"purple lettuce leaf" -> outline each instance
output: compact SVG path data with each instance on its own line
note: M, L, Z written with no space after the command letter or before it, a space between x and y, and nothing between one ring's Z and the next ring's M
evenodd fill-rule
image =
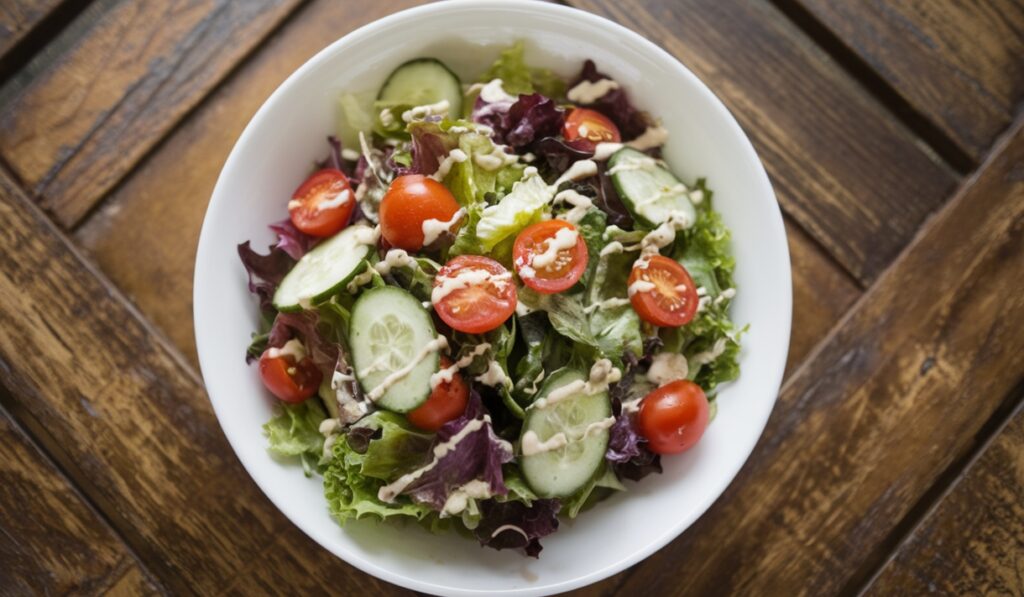
M638 481L647 476L654 473L662 474L662 467L660 463L660 456L651 452L643 443L639 445L640 454L623 463L613 463L612 465L615 472L620 479L628 479L634 481Z
M297 338L302 341L309 356L321 371L328 374L333 373L341 355L341 347L338 342L321 332L319 324L321 319L316 311L311 310L292 313L281 312L277 314L269 334L268 347L280 347L291 338Z
M317 163L318 169L333 168L342 171L350 180L355 185L356 181L352 180L355 174L356 166L356 162L348 161L342 157L342 142L335 135L331 135L326 138L329 146L329 152L327 158Z
M628 414L620 414L611 428L606 456L607 460L614 463L626 463L642 454L642 445L646 440L636 431L634 418Z
M455 447L442 456L433 467L403 491L416 502L428 504L436 510L442 510L452 490L473 480L478 479L485 481L494 495L505 495L508 491L504 483L501 465L512 460L513 455L511 445L496 436L478 393L473 389L466 410L462 416L445 424L437 433L433 450L443 444L447 444L454 436L459 436ZM476 430L465 431L469 425L477 426L476 421L483 421Z
M436 122L424 121L417 121L409 126L412 142L411 154L412 158L410 172L425 175L430 175L436 172L440 164L452 149L456 148L458 140L456 136L443 131Z
M238 244L237 251L248 276L248 289L259 298L260 307L263 312L269 315L275 312L272 303L273 296L282 279L295 264L295 260L284 250L272 245L268 254L264 255L258 253L251 248L250 241Z
M518 501L498 502L494 500L486 500L480 504L481 518L478 525L473 531L481 545L499 550L523 548L528 556L537 558L542 548L539 539L556 531L559 525L557 515L562 503L555 499L540 499L532 501L530 506Z
M278 237L278 241L275 247L284 251L293 259L297 261L316 244L318 239L302 232L295 227L290 218L287 218L278 222L269 225L269 227Z
M472 117L474 121L490 126L494 131L492 137L496 142L508 145L517 150L522 150L538 139L557 136L561 132L564 122L564 111L559 108L553 100L540 94L521 94L515 102L496 102L488 104L478 97Z
M538 158L543 159L555 174L562 175L574 162L592 157L593 152L579 144L567 141L560 137L549 136L540 139L533 143L530 149Z
M596 110L610 119L618 128L624 141L629 141L641 135L652 122L649 116L635 107L632 103L624 89L620 88L610 91L586 107ZM599 80L612 78L598 71L593 60L586 60L579 76L568 85L570 89L582 81L595 82Z
M487 102L482 97L478 96L476 100L470 117L473 122L483 124L490 127L496 131L507 131L509 128L509 113L514 101L505 100L494 102Z
M634 228L634 221L626 208L615 187L611 177L606 174L607 163L602 161L599 165L599 175L595 178L597 182L597 200L593 203L607 214L607 223L628 230Z

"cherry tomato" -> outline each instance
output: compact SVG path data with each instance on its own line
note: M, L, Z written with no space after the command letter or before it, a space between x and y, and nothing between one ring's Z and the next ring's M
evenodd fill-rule
M513 262L517 272L525 285L541 293L548 294L564 291L574 285L580 278L586 269L588 258L586 243L573 224L558 219L543 221L529 226L518 235L513 246ZM551 244L562 238L570 239L575 235L575 242L570 248L561 248L552 254L547 252Z
M451 220L459 209L459 205L450 191L439 182L421 175L403 175L395 179L382 199L379 212L382 236L391 246L411 251L417 251L423 248L424 240L423 224L426 220L433 219L444 222ZM457 229L457 225L452 227L453 232Z
M648 260L644 268L641 263L634 267L629 278L630 300L634 309L643 320L656 326L671 327L679 327L691 321L697 310L699 299L694 283L685 268L674 260L657 254Z
M337 169L327 168L314 173L295 191L288 205L291 221L301 231L312 236L323 237L332 236L346 226L355 207L355 198L348 180L344 173Z
M264 352L259 361L259 369L261 378L266 388L280 400L290 403L300 403L316 393L322 380L322 374L310 358L306 357L297 363L292 355L285 354L276 356L272 347Z
M517 303L517 291L510 272L494 259L473 255L461 255L452 259L440 269L435 278L432 300L436 314L453 329L468 333L484 333L499 326L514 313Z
M648 441L649 449L658 454L674 454L682 452L695 445L702 436L708 424L709 408L707 399L702 389L692 381L678 380L658 388L650 393L642 399L638 415L638 430Z
M426 401L421 405L407 414L408 420L418 428L428 431L437 431L446 423L460 416L465 410L468 401L469 389L467 384L459 373L455 371L450 382L443 382L436 387ZM441 367L446 368L452 365L451 360L446 357L441 357Z
M612 121L602 114L594 110L583 108L575 108L568 114L563 127L563 137L569 141L576 141L582 145L588 150L593 151L597 144L603 142L621 142L620 132Z

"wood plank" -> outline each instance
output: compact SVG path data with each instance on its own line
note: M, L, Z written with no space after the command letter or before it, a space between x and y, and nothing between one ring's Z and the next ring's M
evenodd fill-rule
M866 2L836 2L828 0L795 0L855 54L872 68L914 109L928 118L965 153L977 162L996 138L1012 121L1024 96L1024 3L1017 0L995 0L964 2L934 2L927 0L870 0Z
M0 154L32 193L39 195L43 206L63 225L71 227L148 151L298 4L299 0L257 0L242 2L211 0L129 2L98 0L0 91Z
M63 475L39 451L3 408L0 408L0 536L4 537L0 544L0 594L38 594L99 593L119 585L130 575L133 594L154 594L156 589L122 542L102 519L85 503Z
M61 4L64 0L7 0L0 7L0 57L4 56Z
M238 463L219 428L199 380L168 345L76 251L43 214L5 175L0 180L0 297L5 307L0 313L0 367L11 395L10 408L132 547L147 567L171 592L209 594L231 585L244 594L260 593L260 579L272 576L283 586L300 587L311 593L329 593L342 586L353 593L385 591L385 585L341 562L300 533L264 497Z
M776 9L764 1L725 3L714 0L638 0L627 5L611 0L570 0L571 4L608 17L638 31L670 52L696 73L727 105L750 136L768 170L784 209L860 281L868 284L897 256L929 213L941 205L955 186L956 176L875 100Z
M969 451L975 435L1024 375L1024 293L1020 292L1024 267L1024 129L1019 122L1008 142L1002 144L981 172L931 221L902 256L857 303L821 347L789 378L758 448L729 489L695 525L666 548L635 569L623 587L622 594L833 594L858 589L885 559L888 535L946 469ZM686 562L685 582L678 581L679 562Z
M981 453L947 495L898 550L865 593L869 596L908 595L931 593L954 595L975 594L998 595L1024 595L1024 407L1019 407L1008 424Z

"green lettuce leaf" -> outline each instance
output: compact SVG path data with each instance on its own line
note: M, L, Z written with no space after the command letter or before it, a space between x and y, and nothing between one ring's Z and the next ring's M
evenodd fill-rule
M313 398L298 404L280 403L277 414L262 427L269 442L269 449L273 454L283 457L300 457L307 477L311 475L323 452L324 438L319 431L320 424L327 416L318 399Z
M347 435L339 437L332 448L333 457L323 473L325 495L331 513L341 525L351 519L372 518L380 520L391 517L406 517L433 524L438 516L429 506L414 503L406 497L400 495L393 504L384 502L377 498L379 489L389 481L423 464L433 436L412 429L402 416L380 410L360 421L357 426L373 429L380 435L370 440L362 453L355 450Z
M520 40L500 53L498 58L492 65L480 78L479 82L488 82L496 78L502 79L502 86L507 93L515 95L537 92L551 98L562 98L565 93L565 84L563 80L548 69L527 67L524 58L524 43Z
M591 507L600 501L607 498L615 491L624 491L625 487L615 474L611 467L604 463L601 468L588 483L575 494L563 501L561 513L565 514L570 518L574 518L582 511Z
M553 193L551 188L540 176L535 169L529 169L524 173L524 177L513 185L511 191L499 200L497 204L488 206L484 209L476 226L476 236L480 247L484 253L491 253L501 241L514 240L515 235L529 225L541 220L542 216L549 208Z

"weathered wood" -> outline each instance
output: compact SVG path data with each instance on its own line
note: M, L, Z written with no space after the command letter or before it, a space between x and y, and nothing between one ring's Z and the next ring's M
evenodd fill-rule
M63 0L6 0L0 7L0 58L9 51L61 4Z
M37 208L5 175L0 177L0 297L4 306L0 314L0 363L13 412L121 534L152 573L173 592L210 594L228 585L245 594L260 594L261 578L274 578L280 587L304 588L306 593L328 593L342 586L353 593L384 590L385 585L341 562L300 533L262 495L237 462L218 425L198 379L157 333L150 329L111 286L91 269Z
M837 2L829 0L795 0L871 67L914 109L928 118L964 152L976 161L988 150L996 136L1010 124L1024 96L1024 4L1018 0L996 0L965 2L935 2L927 0L874 0L855 2Z
M66 479L35 447L4 410L0 407L0 538L0 593L7 595L22 594L66 594L71 593L96 594L117 586L131 586L133 594L155 593L156 589L126 547L105 522L85 504Z
M42 204L65 226L72 226L209 91L298 4L299 0L256 0L244 2L213 0L130 2L98 0L0 91L0 154L32 193L40 195Z
M763 1L744 2L640 0L626 5L613 0L570 0L571 4L609 17L641 33L676 56L707 83L736 116L750 136L764 162L785 210L860 281L869 283L896 257L928 214L941 205L955 185L955 175L908 132L901 124L777 10Z
M985 449L946 496L898 550L865 593L870 596L938 594L957 595L974 594L997 595L1024 595L1024 408L1019 408L1008 424Z
M635 569L622 589L623 594L830 594L858 588L884 560L887 536L950 464L965 454L978 431L1024 374L1024 297L1020 282L1024 276L1024 130L1019 124L1008 143L1000 146L977 178L931 221L903 255L858 302L818 350L789 378L758 448L732 485L702 519L671 545ZM679 578L680 563L685 563L685 580Z

